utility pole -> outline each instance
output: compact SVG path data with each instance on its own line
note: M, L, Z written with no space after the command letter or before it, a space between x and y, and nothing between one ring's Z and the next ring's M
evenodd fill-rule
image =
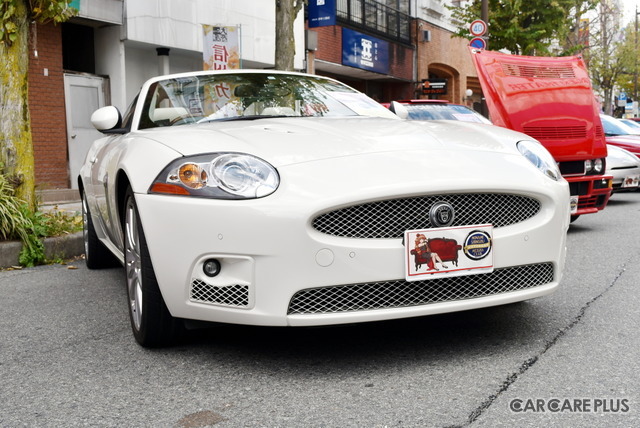
M488 0L482 0L481 7L481 18L484 22L488 24Z
M489 23L488 0L482 0L481 5L481 20L484 21L487 27L487 31L485 35L485 39L488 47L489 37ZM483 93L481 100L480 110L481 114L488 118L489 114L488 107L486 102L486 98Z
M639 14L638 10L638 6L636 4L635 11L635 22L634 53L635 58L634 71L634 96L633 98L634 102L638 102L638 14Z

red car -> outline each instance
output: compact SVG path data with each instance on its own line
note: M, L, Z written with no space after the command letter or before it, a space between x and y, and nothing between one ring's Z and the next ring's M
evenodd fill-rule
M623 148L639 157L640 155L640 137L636 130L630 128L622 122L610 116L605 115L601 115L600 118L602 122L607 143L608 144L617 146Z
M537 140L546 147L558 163L561 173L569 183L572 197L572 220L583 214L596 213L605 208L612 191L612 177L605 174L607 149L600 118L586 65L582 57L541 57L510 55L490 51L471 49L472 56L489 110L492 122L496 125L522 132Z

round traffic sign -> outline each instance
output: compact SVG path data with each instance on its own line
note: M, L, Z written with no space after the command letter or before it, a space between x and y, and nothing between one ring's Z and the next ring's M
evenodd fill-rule
M487 44L485 40L481 37L474 37L470 42L470 46L477 49L486 49Z
M478 19L479 20L474 20L470 25L469 29L470 33L474 36L480 36L484 35L487 31L487 23L482 20Z

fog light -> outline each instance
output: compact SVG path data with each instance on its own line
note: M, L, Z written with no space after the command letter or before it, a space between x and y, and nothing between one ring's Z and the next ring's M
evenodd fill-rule
M203 266L203 270L204 274L210 277L214 277L218 275L220 273L221 267L220 263L218 260L214 259L209 259L204 262Z

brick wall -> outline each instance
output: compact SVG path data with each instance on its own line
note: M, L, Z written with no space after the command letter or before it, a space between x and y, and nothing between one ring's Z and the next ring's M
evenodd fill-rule
M455 36L450 32L424 21L416 20L413 27L414 37L418 40L417 47L417 57L418 81L436 76L448 79L449 91L448 95L439 97L456 103L469 103L464 100L464 93L466 89L472 89L478 101L482 98L476 71L468 48L469 40ZM431 41L421 41L416 32L428 29L431 33Z
M342 60L342 27L338 26L324 26L312 29L318 33L318 49L316 52L316 59L330 62L338 64L341 64Z
M62 45L61 28L52 24L45 24L32 28L29 55L29 102L35 162L35 173L36 185L39 190L44 190L60 188L69 188L66 121L64 94L64 81L62 63ZM37 58L34 54L37 49Z
M389 42L389 75L402 80L393 82L389 81L382 83L382 95L380 101L388 101L396 99L404 99L413 97L415 85L412 81L413 77L413 73L414 53L412 48L391 42ZM342 64L342 26L330 26L313 28L318 34L318 49L315 53L315 59L329 62L337 64ZM367 83L339 76L331 76L344 81L351 86L361 91L366 92Z

